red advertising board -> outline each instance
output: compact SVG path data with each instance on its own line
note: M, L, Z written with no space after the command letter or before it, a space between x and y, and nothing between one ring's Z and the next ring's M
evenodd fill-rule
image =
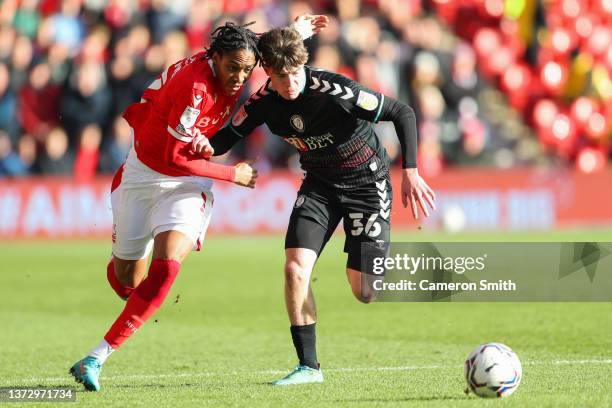
M567 227L612 225L612 168L598 174L586 175L574 172L526 169L501 170L491 169L457 169L428 180L436 192L438 200L438 210L422 223L428 229L451 228L474 230L528 230ZM71 237L90 236L109 237L112 223L109 195L110 178L101 178L89 183L77 183L67 178L40 178L32 179L0 181L0 239L36 237ZM288 172L275 172L262 176L255 190L242 188L229 183L216 183L214 189L215 201L210 231L224 233L275 233L284 231L295 200L301 176ZM407 209L402 208L400 194L400 174L397 170L393 174L394 202L392 217L394 229L400 229L415 223Z

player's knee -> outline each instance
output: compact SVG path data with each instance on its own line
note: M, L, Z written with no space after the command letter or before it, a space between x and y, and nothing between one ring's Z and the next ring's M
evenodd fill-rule
M308 272L306 268L295 261L287 261L284 268L285 278L286 283L291 287L301 287L308 282Z
M347 273L349 275L349 279L352 292L355 298L362 303L367 304L373 302L376 298L376 292L373 287L373 283L370 277L362 274L357 274L351 273L350 269Z
M353 290L353 294L357 300L361 302L361 303L368 304L372 302L376 299L376 295L374 292L368 291L363 291L360 289L358 290Z

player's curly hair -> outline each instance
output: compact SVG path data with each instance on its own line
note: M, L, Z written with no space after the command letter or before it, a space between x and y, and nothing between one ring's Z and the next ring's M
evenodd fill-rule
M215 29L211 35L212 39L210 47L206 51L206 57L211 57L215 53L222 55L226 53L242 49L251 51L255 54L256 62L261 61L261 55L257 47L258 41L258 35L246 27L255 23L251 22L243 25L238 25L232 22L226 22L225 24Z

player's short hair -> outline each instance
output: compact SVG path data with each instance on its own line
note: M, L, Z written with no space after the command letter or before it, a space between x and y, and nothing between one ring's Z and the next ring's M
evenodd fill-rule
M228 52L232 52L241 49L252 51L255 54L256 62L261 61L261 55L257 47L258 41L258 35L246 27L255 23L251 22L243 25L238 25L232 22L226 22L225 24L215 29L211 34L212 40L210 46L206 51L206 56L211 58L214 53L222 55Z
M308 53L304 45L302 37L295 29L288 27L282 28L275 28L261 35L258 45L262 58L263 65L270 68L276 72L280 72L289 71L305 64L308 59Z

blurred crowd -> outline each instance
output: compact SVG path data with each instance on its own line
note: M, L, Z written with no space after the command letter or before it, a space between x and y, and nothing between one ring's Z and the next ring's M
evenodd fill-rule
M144 89L167 66L208 46L212 29L227 20L256 23L249 28L261 33L272 27L286 25L295 16L306 13L325 13L332 19L327 30L307 42L313 66L339 72L371 88L411 104L418 114L420 139L419 162L423 173L433 175L452 165L479 164L503 167L559 160L575 163L584 171L596 171L608 161L612 115L612 29L610 1L600 0L505 1L501 0L313 0L307 1L249 0L1 0L0 5L0 176L16 177L37 174L72 174L81 181L99 174L113 172L123 161L131 145L130 129L120 115L129 104L139 100ZM300 168L295 151L289 145L262 128L235 149L232 158L258 158L259 169L281 167ZM398 143L392 124L379 123L376 130L393 158L398 161ZM262 69L255 71L243 99L266 80Z

